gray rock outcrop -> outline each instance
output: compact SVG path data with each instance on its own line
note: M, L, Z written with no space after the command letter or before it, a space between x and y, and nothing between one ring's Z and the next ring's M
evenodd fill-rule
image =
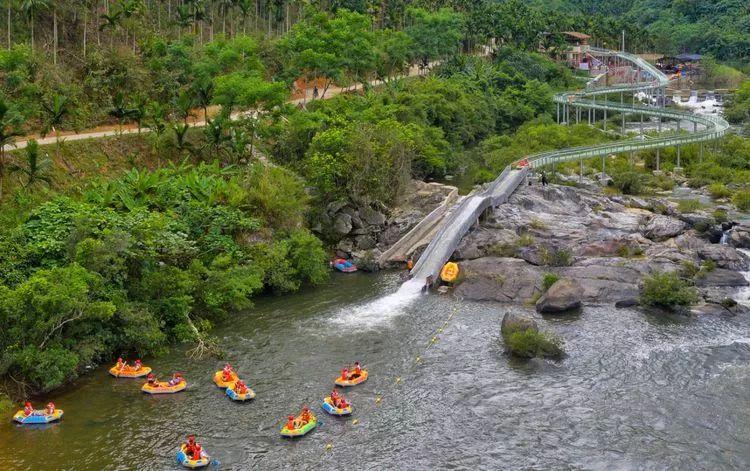
M582 299L581 295L582 289L581 285L577 282L570 279L564 278L555 282L542 296L536 303L536 310L541 313L562 313L580 308L582 304Z

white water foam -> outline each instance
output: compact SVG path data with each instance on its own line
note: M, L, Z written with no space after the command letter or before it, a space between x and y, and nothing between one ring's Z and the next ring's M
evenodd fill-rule
M737 302L745 306L750 306L750 286L740 288L737 294L736 299ZM750 281L750 271L744 271L746 272L741 272L746 280ZM739 249L737 250L750 257L750 250L744 249Z
M337 313L331 320L334 324L362 329L373 328L389 323L394 318L406 313L406 307L421 296L421 291L423 284L416 280L409 280L401 286L397 292L378 298L360 305L348 307Z

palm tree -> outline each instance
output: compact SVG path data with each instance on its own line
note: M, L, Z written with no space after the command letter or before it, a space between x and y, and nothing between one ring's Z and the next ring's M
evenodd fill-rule
M31 46L34 50L34 18L37 12L41 9L49 7L49 0L22 0L21 7L28 16L30 21L30 28Z
M72 167L60 156L60 143L59 128L70 111L69 104L69 99L66 95L55 94L50 103L44 102L41 105L46 115L42 130L42 137L46 136L51 131L55 133L56 143L56 157L64 162L69 171L72 171Z
M110 110L108 114L118 119L119 127L119 132L122 133L122 126L125 120L132 116L133 110L127 106L123 93L118 91L114 96L112 100L113 106Z
M0 98L0 198L2 198L4 170L5 170L5 157L6 147L12 145L19 134L14 118L11 113L9 108L5 102Z
M208 149L212 157L218 156L224 146L224 144L228 142L229 138L225 132L225 119L223 115L219 115L214 120L207 120L204 130L204 134L205 142L204 149Z
M195 81L193 86L194 100L195 104L203 109L204 113L204 120L208 123L207 109L210 105L213 99L214 83L210 78L203 78Z
M131 118L136 122L138 129L138 133L140 136L143 125L143 123L147 116L147 99L144 95L138 94L133 100L130 105L131 114Z
M173 125L172 128L174 132L175 138L175 146L180 154L181 154L186 150L190 152L194 149L191 143L187 141L186 137L190 126L186 121L185 123L181 124L178 123Z
M183 123L186 124L188 119L191 115L192 110L195 105L193 98L189 93L183 91L175 98L173 103L178 116L179 116L183 119Z
M9 168L11 172L19 172L26 175L27 181L24 187L28 187L39 181L51 184L51 178L47 174L51 166L51 161L46 155L41 160L39 157L39 146L36 140L32 139L27 142L25 150L26 166L13 165Z
M237 5L240 9L243 23L243 34L246 34L246 29L247 19L250 13L254 6L254 3L258 0L237 0Z
M107 29L111 29L114 33L122 22L122 18L123 12L120 10L115 10L108 14L106 13L99 16L103 21L99 26L99 31L103 32ZM110 35L110 47L114 46L113 45L113 34Z

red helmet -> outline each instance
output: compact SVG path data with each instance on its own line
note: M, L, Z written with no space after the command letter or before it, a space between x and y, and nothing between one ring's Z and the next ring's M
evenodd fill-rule
M360 362L358 361L354 363L355 366L359 366L360 364Z
M302 410L305 411L309 411L309 410L308 406L303 406Z
M30 401L26 401L25 404L25 406L30 407L32 406L30 405L32 405Z
M153 379L154 377L153 373L148 373L147 378L148 379Z
M289 415L291 416L288 416L288 420L294 420L295 417L293 415Z
M55 405L54 403L50 401L47 405L49 407L54 407Z
M117 362L123 362L123 361L122 357L118 357Z

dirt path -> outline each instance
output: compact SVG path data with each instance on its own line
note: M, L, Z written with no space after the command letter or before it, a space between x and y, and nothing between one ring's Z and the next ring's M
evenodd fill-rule
M67 142L89 139L94 139L122 135L138 134L139 130L135 124L131 123L123 126L111 125L104 125L78 133L63 130L59 134L59 138ZM25 148L29 140L36 139L39 145L55 144L56 140L55 136L42 137L38 135L29 135L19 138L14 144L5 146L6 151ZM323 99L329 99L351 90L351 87L330 87ZM288 103L295 104L313 101L312 89L305 89L306 97L289 100ZM206 125L205 119L192 117L188 121L192 127L202 127ZM252 112L252 110L232 113L231 119L235 120ZM419 75L421 70L415 66L408 71L407 78ZM378 79L370 82L370 86L379 86L384 84ZM215 115L218 111L218 107L210 107L208 115ZM142 131L148 132L148 128L142 128ZM203 114L201 109L199 116Z

